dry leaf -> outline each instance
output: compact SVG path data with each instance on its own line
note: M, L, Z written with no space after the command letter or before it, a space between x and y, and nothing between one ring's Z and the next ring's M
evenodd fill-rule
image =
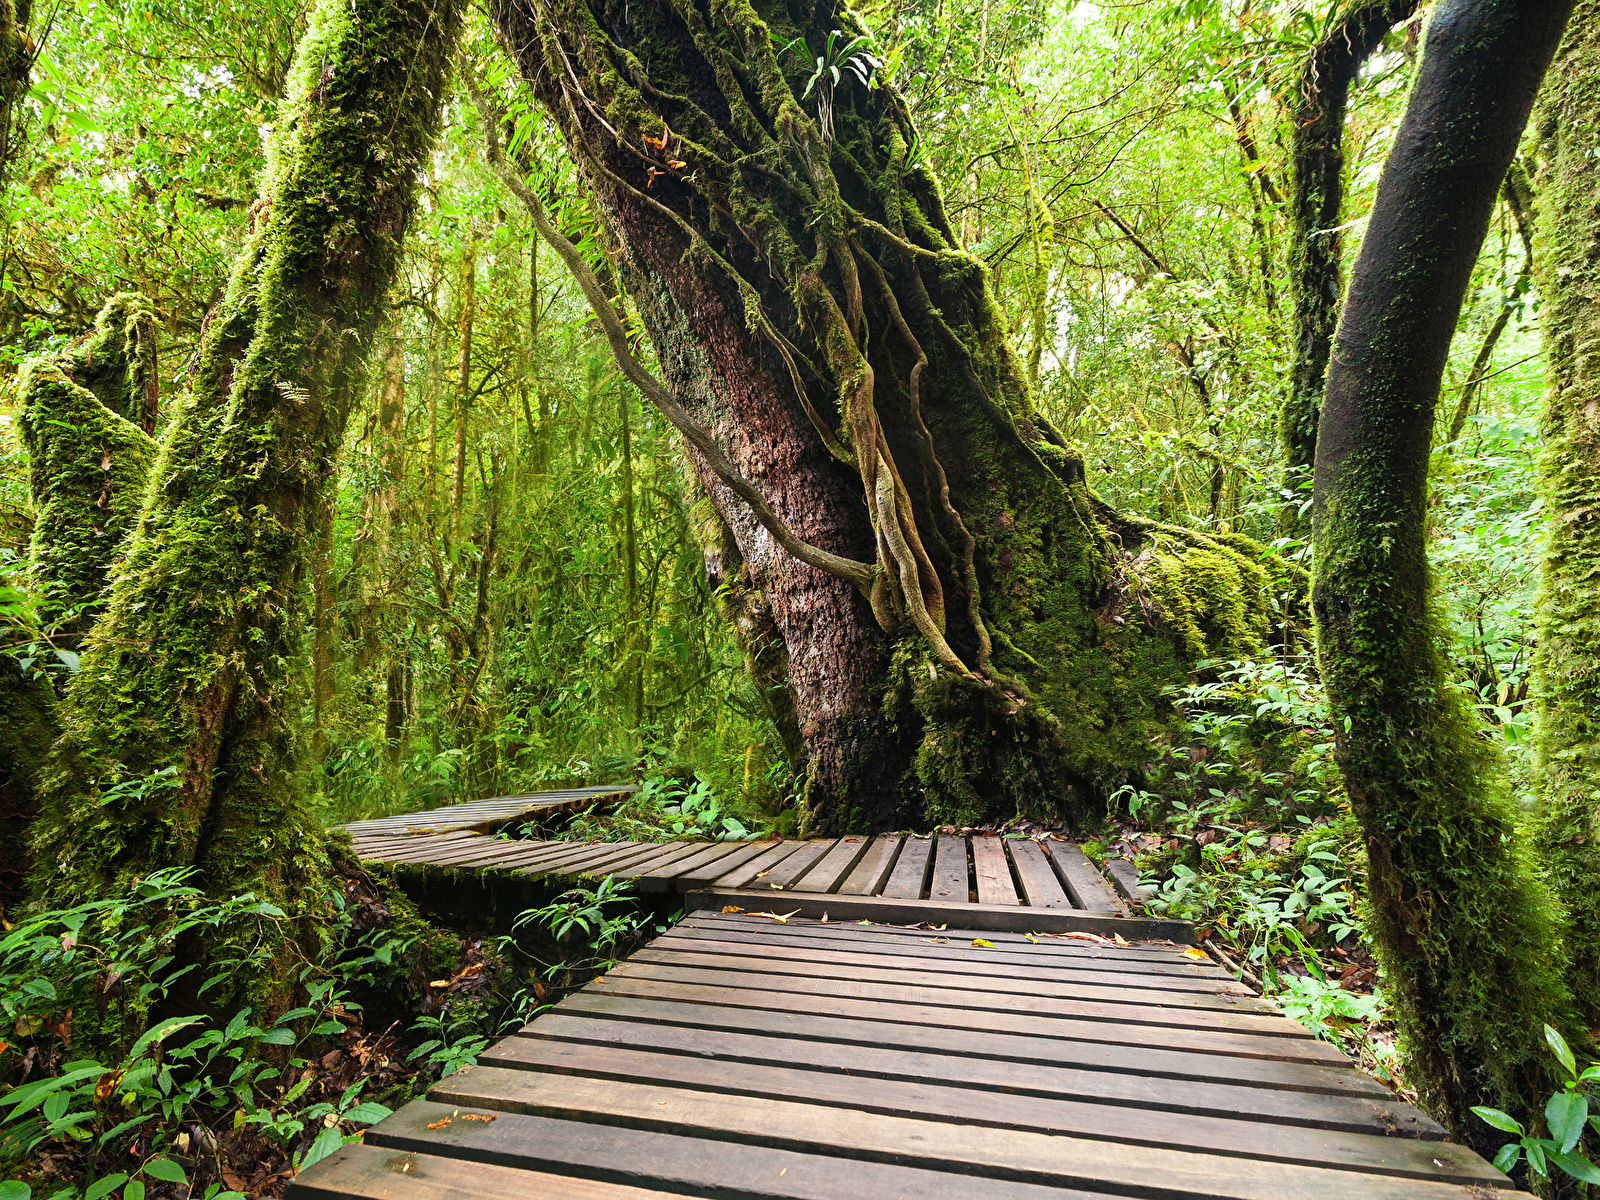
M782 923L786 923L789 918L798 914L801 910L795 910L786 914L778 914L770 912L761 912L751 913L747 915L762 917L767 917Z
M754 878L758 879L766 877L770 872L770 868L769 870L758 872Z
M825 910L821 917L821 923L827 923L829 919L828 914Z
M1113 939L1118 946L1128 946L1132 944L1119 934L1113 933Z
M444 1127L450 1124L454 1118L446 1117L438 1121L427 1125L428 1130L436 1130Z
M974 947L989 948L995 948L994 943L982 938L972 940L974 941L970 944Z
M491 1122L497 1119L498 1114L493 1112L481 1114L460 1114L461 1119L473 1121L486 1122Z
M721 910L725 914L736 914L745 912L740 906L727 905Z
M1181 952L1183 956L1194 960L1205 961L1208 957L1204 951L1194 947L1186 947Z
M1083 940L1099 945L1107 946L1114 945L1112 941L1099 935L1083 932L1069 932L1058 936L1068 939Z
M674 170L678 170L687 165L685 161L668 158L667 163L668 167Z

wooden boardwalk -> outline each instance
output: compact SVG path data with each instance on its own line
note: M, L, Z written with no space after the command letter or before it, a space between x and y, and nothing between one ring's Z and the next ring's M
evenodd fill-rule
M698 911L630 958L368 1131L365 1138L307 1170L289 1186L289 1200L523 1198L558 1200L655 1200L670 1196L831 1200L884 1197L926 1200L1080 1200L1116 1196L1242 1200L1459 1200L1507 1193L1510 1181L1470 1151L1442 1140L1444 1131L1211 964L1171 943L1114 944L1085 935L915 929Z
M522 821L552 817L607 799L620 799L639 790L635 784L592 786L482 799L416 812L353 822L337 827L350 832L355 840L437 835L455 832L485 833Z
M518 840L492 834L506 819L493 808L534 797L476 802L487 808L456 816L471 805L346 826L362 860L466 870L489 869L530 876L593 877L608 875L632 881L641 892L686 892L689 909L775 904L801 916L900 923L957 921L972 928L1023 931L1082 930L1192 940L1188 923L1154 920L1130 914L1126 901L1137 881L1118 879L1114 889L1073 842L990 836L923 836L895 834L802 840L621 842ZM564 793L564 804L588 803Z

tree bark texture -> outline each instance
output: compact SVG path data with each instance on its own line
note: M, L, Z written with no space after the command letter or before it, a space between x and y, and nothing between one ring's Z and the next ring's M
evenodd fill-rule
M1467 1111L1482 1102L1525 1112L1542 1106L1547 1054L1540 1026L1564 1018L1559 911L1531 862L1499 764L1459 691L1447 681L1442 625L1431 601L1425 538L1427 475L1438 392L1462 302L1505 174L1572 5L1566 0L1442 0L1431 11L1420 68L1383 175L1341 316L1318 433L1314 509L1317 561L1313 597L1323 674L1338 734L1336 752L1369 855L1370 924L1402 1036L1408 1078L1458 1139L1492 1151L1505 1139Z
M62 707L64 731L44 772L43 808L35 838L37 891L47 900L83 900L158 866L194 865L198 885L214 896L251 891L297 915L321 901L322 835L296 784L295 732L303 690L302 635L316 526L351 407L364 392L365 365L413 209L417 173L435 142L445 72L460 19L452 0L323 0L298 47L290 92L271 141L251 234L236 264L221 309L203 337L198 370L162 441L148 497L102 616ZM288 994L293 934L284 928L283 941L205 997L218 1006L254 994L261 1014ZM171 788L155 772L178 766ZM146 782L109 795L113 784Z
M1315 460L1317 426L1339 305L1343 260L1341 223L1345 160L1343 143L1350 89L1360 68L1394 26L1412 15L1418 0L1358 0L1317 46L1304 65L1291 114L1288 264L1294 339L1288 395L1280 414L1280 438L1291 484L1311 470Z
M842 63L838 83L825 71L807 96L809 70L835 28L860 33L855 16L820 3L728 0L704 10L663 0L499 0L494 15L523 75L559 125L621 253L619 271L652 339L669 396L710 439L689 452L786 653L766 660L783 666L806 756L806 819L814 828L861 829L1071 809L1118 779L1145 754L1162 684L1180 674L1196 651L1244 651L1266 639L1273 574L1252 542L1212 538L1115 518L1086 489L1081 456L1034 414L1024 373L1010 349L983 265L960 248L904 105L891 86L868 86ZM771 506L770 518L757 516L707 449ZM776 528L803 544L810 566L782 550ZM1160 613L1151 637L1144 612Z
M1571 984L1591 1023L1600 1019L1600 737L1600 160L1595 149L1600 143L1600 0L1580 0L1542 95L1537 117L1539 172L1536 262L1547 375L1540 472L1547 528L1538 631L1536 749L1542 785L1540 828L1543 856L1553 884L1570 915Z

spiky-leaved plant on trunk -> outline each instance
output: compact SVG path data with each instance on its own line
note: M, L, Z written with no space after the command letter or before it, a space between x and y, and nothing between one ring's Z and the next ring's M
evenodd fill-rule
M1287 571L1247 539L1156 526L1107 511L1086 487L1083 458L1039 414L1011 349L984 265L958 244L905 105L873 61L855 15L821 0L718 0L705 8L670 0L498 0L494 15L523 75L558 124L591 187L662 370L660 385L634 378L677 427L738 552L725 578L759 593L747 648L804 751L806 820L815 828L856 829L1072 809L1120 779L1146 755L1162 687L1206 654L1254 652L1269 638L1275 598L1292 590Z
M364 392L366 363L414 206L417 174L436 138L444 77L461 17L454 0L323 0L298 47L289 94L272 137L252 229L233 271L220 310L206 329L194 378L162 441L147 500L106 606L62 707L63 732L45 768L33 880L46 901L75 900L116 889L155 866L194 865L198 884L213 896L252 891L290 916L259 948L185 947L191 956L246 955L204 999L221 1006L249 994L264 1008L283 1002L293 978L284 963L297 942L292 920L321 898L321 831L294 784L305 577L322 500L334 477L336 457L351 406Z
M1544 861L1571 918L1571 984L1576 998L1593 1020L1600 1019L1600 723L1600 149L1600 1L1580 0L1548 79L1536 118L1539 166L1536 270L1546 357L1547 393L1540 471L1548 540L1543 562L1536 678L1536 746L1542 786L1540 832Z
M1316 563L1313 597L1322 674L1335 720L1337 758L1368 849L1369 925L1400 1030L1408 1079L1456 1138L1492 1152L1503 1138L1468 1111L1476 1103L1525 1112L1541 1110L1548 1092L1542 1025L1565 1020L1561 916L1529 856L1501 764L1459 689L1447 678L1442 623L1432 600L1426 549L1427 476L1438 392L1461 307L1501 185L1572 4L1570 0L1439 0L1430 13L1419 71L1383 173L1339 324L1318 432L1314 500Z

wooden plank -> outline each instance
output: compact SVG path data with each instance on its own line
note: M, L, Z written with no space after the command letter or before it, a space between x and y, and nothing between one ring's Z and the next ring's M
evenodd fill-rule
M657 865L635 876L639 890L648 892L668 890L679 875L725 858L740 849L740 844L735 842L716 842L707 844L703 843L697 852L688 856Z
M524 1200L541 1196L571 1200L669 1200L678 1194L579 1177L351 1143L298 1174L288 1185L285 1200L385 1200L402 1194L406 1200Z
M1050 841L1042 844L1069 894L1078 907L1086 910L1108 912L1124 912L1125 908L1120 899L1079 847L1072 843Z
M889 876L899 848L905 839L900 835L880 835L872 844L838 889L839 894L874 895L883 887Z
M971 841L974 876L979 904L1019 904L1002 838L993 836L974 836Z
M1000 951L1042 959L1072 958L1119 963L1178 964L1191 973L1212 974L1219 978L1233 978L1209 957L1190 954L1185 947L1164 940L1138 941L1112 945L1107 939L1034 931L1019 933L988 931L986 935ZM963 930L937 929L920 924L901 925L870 922L865 925L829 923L797 918L776 929L770 922L748 914L724 914L718 909L702 909L691 912L681 924L699 927L743 930L829 941L845 940L872 945L914 945L949 953L952 936L959 937ZM1123 921L1115 924L1117 930L1129 928Z
M541 1072L796 1101L944 1124L1064 1134L1141 1147L1166 1147L1260 1161L1335 1166L1348 1170L1470 1183L1489 1182L1500 1174L1469 1148L1447 1142L1392 1138L1384 1134L1288 1125L1139 1106L1105 1104L1073 1098L1044 1097L990 1089L982 1091L922 1081L891 1080L846 1066L823 1072L779 1063L728 1062L702 1056L657 1052L635 1045L607 1045L513 1036L480 1056L480 1067Z
M774 964L766 971L735 972L724 969L667 963L635 956L613 968L605 977L609 987L633 979L811 996L884 1001L953 1008L982 1013L1018 1013L1174 1030L1238 1032L1293 1041L1312 1041L1310 1031L1282 1016L1245 1011L1226 1012L1108 996L1099 988L1095 1000L986 991L978 988L939 987L858 979L834 979L781 970Z
M843 938L811 938L796 918L780 925L716 925L705 920L688 920L676 924L663 938L690 938L707 946L777 946L865 955L876 960L887 958L904 966L921 965L923 970L980 971L1033 978L1035 971L1059 971L1064 979L1079 973L1089 980L1107 972L1146 982L1146 986L1201 990L1236 981L1232 975L1210 962L1193 962L1181 956L1134 955L1052 954L1048 948L1028 955L1001 941L980 954L960 932L939 942L927 942L886 933L874 938L857 924L842 926ZM850 933L869 934L863 938L851 938ZM872 931L882 930L883 926L873 925Z
M1127 1105L1169 1113L1219 1116L1373 1135L1444 1140L1447 1131L1413 1108L1398 1102L1375 1103L1370 1096L1292 1091L1204 1079L1175 1088L1172 1078L992 1059L980 1054L938 1052L818 1039L801 1032L656 1024L616 1019L560 1007L542 1015L516 1037L505 1039L481 1058L492 1065L516 1065L518 1038L551 1040L659 1051L693 1058L800 1068L813 1071L1018 1095L1087 1100L1111 1106Z
M435 858L465 847L473 847L490 840L483 834L470 834L459 839L453 838L447 842L436 841L432 838L419 838L410 843L393 847L363 856L366 861L385 862L403 862L426 865L432 863Z
M683 1088L480 1066L445 1078L429 1092L434 1102L531 1114L559 1114L660 1131L701 1131L710 1136L804 1151L830 1148L845 1154L937 1169L952 1168L1028 1182L1077 1185L1135 1193L1214 1197L1218 1200L1282 1200L1287 1197L1341 1200L1356 1191L1367 1200L1467 1200L1466 1187L1430 1179L1262 1161L1152 1145L1130 1154L1127 1146L1098 1138L922 1120L764 1097L705 1092ZM1462 1181L1510 1188L1504 1176L1479 1173Z
M1088 982L1079 976L1066 979L998 977L985 974L954 974L939 970L909 969L849 962L848 957L817 954L784 955L780 949L751 947L748 954L697 953L675 944L663 949L653 942L627 959L628 965L653 964L665 967L774 976L793 976L807 981L828 980L929 989L953 989L960 992L992 994L994 1003L1008 1005L1007 996L1098 1001L1127 1007L1131 1020L1146 1006L1211 1013L1254 1013L1284 1024L1283 1036L1310 1036L1304 1028L1284 1017L1274 1005L1240 986L1225 988L1220 984L1205 990L1169 990L1156 987L1126 987L1113 980ZM730 985L743 986L737 979Z
M1038 843L1030 839L1005 839L1027 905L1035 908L1056 909L1073 907Z
M620 878L635 878L645 873L658 870L702 852L709 843L696 841L687 841L679 843L670 843L663 846L660 854L616 871L614 875Z
M925 894L934 843L931 838L912 836L907 838L889 878L879 894L888 898L918 900Z
M758 858L776 847L770 840L740 844L729 854L698 866L676 877L673 884L678 891L685 891L690 888L708 885L730 869Z
M922 923L946 925L972 932L1004 931L1045 933L1088 932L1105 937L1120 936L1128 940L1161 939L1193 945L1195 932L1188 922L1137 915L1125 916L1074 909L1035 909L1021 906L968 904L934 900L904 900L887 897L824 895L793 892L783 907L797 911L801 917L818 918L829 912L831 922L868 920L888 924ZM768 904L771 896L763 897L755 889L717 888L686 893L686 910L720 909L729 904L745 907Z
M965 904L971 902L966 837L942 835L938 839L936 854L928 898L932 901L955 905Z
M659 853L661 847L659 843L636 843L632 849L624 854L612 857L600 862L587 863L581 870L573 870L572 874L580 874L587 877L597 877L613 875L619 870L636 865Z
M856 1196L897 1200L1099 1200L1101 1194L841 1157L828 1150L810 1153L591 1122L500 1112L495 1122L444 1121L455 1109L418 1099L367 1132L367 1143L391 1151L417 1151L529 1169L565 1170L663 1186L678 1195L800 1200L844 1200ZM529 1200L563 1200L564 1192L527 1193ZM392 1200L406 1200L398 1191Z
M716 886L729 887L744 887L759 886L760 882L771 870L785 859L807 845L806 841L785 840L754 859L746 861L713 881Z
M797 891L819 893L831 893L836 890L870 846L872 839L866 836L847 836L841 838L816 864L791 886Z
M937 1027L946 1030L966 1030L979 1023L971 1009L909 998L898 1000L837 994L834 989L789 990L772 987L728 987L729 976L721 975L722 984L655 978L615 970L585 986L585 990L600 994L768 1011L844 1016L867 1021L888 1021ZM1226 1030L1191 1029L1178 1036L1174 1026L1139 1024L1009 1010L987 1010L980 1023L993 1032L1092 1042L1105 1053L1110 1045L1164 1047L1180 1042L1185 1049L1198 1053L1274 1059L1279 1061L1329 1064L1349 1068L1348 1060L1325 1042Z
M774 938L762 939L755 935L712 937L679 926L649 943L650 950L690 953L708 956L752 956L770 960L913 971L957 983L967 979L1004 981L1008 988L1025 988L1035 984L1046 986L1111 986L1162 993L1181 992L1209 995L1224 993L1255 999L1255 993L1230 977L1168 975L1148 972L1100 970L1074 963L1068 966L1021 964L1007 961L1002 951L974 948L965 940L953 943L965 957L934 957L877 953L838 948L824 944L798 944ZM1261 1011L1276 1011L1261 1000Z
M788 856L768 873L766 877L753 885L755 890L772 889L782 890L787 888L830 851L835 843L833 839L816 839L810 841L801 849Z
M1117 891L1129 902L1142 903L1151 898L1153 890L1140 886L1137 868L1133 863L1123 858L1107 858L1106 863L1107 870Z
M1312 1062L1220 1052L1185 1041L1180 1050L1167 1038L1152 1046L1111 1041L1071 1040L1070 1029L1027 1026L1017 1031L952 1023L942 1010L926 1010L933 1019L920 1021L913 1008L898 1013L886 1006L859 1006L860 1013L827 1007L816 1010L726 1006L718 1003L616 994L589 989L565 997L553 1011L588 1019L616 1018L636 1025L655 1023L835 1043L855 1048L876 1047L950 1056L1188 1082L1236 1083L1267 1094L1303 1093L1353 1099L1375 1106L1383 1123L1408 1135L1432 1124L1408 1124L1399 1113L1414 1111L1339 1054Z

